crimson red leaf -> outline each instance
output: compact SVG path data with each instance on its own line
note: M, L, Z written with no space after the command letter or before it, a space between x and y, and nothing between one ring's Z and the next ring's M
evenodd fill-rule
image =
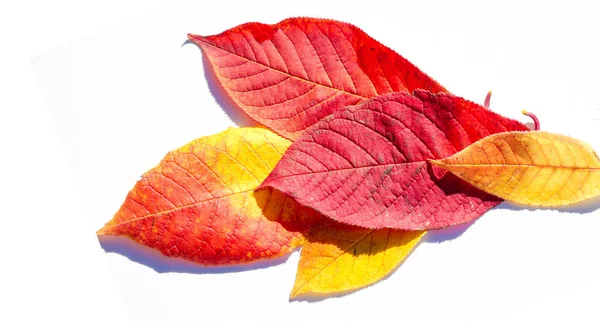
M444 88L394 51L381 44L353 25L332 20L304 18L291 18L272 25L257 23L247 23L213 36L188 35L191 41L199 45L207 57L224 89L231 97L249 116L285 137L293 140L300 136L302 131L322 118L339 109L385 93L405 91L409 92L421 88L436 92L445 92Z
M427 163L427 159L436 159L448 157L487 135L505 131L524 131L528 128L523 124L496 114L479 105L448 94L433 94L426 91L416 90L414 96L404 93L394 93L378 97L360 105L347 108L327 117L308 129L286 152L281 160L260 187L271 186L295 198L299 203L313 208L327 216L341 222L371 228L394 228L410 230L435 229L466 222L478 217L502 200L478 190L450 173Z

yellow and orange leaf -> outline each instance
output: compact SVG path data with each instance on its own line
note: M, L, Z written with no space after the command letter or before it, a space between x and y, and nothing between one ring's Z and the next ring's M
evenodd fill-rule
M308 242L303 246L297 272L295 283L290 298L307 295L319 295L344 293L364 287L375 283L394 271L397 266L403 261L426 232L422 231L408 231L389 229L369 229L332 222L333 223L316 225L308 236Z
M532 131L534 132L508 132L488 136L476 142L450 157L439 160L429 160L434 164L449 171L483 191L513 202L530 205L553 206L567 205L589 199L600 194L600 162L596 154L588 144L570 137L546 132Z
M293 200L276 191L269 190L253 191L271 171L291 142L265 129L255 128L231 128L223 132L195 140L167 154L160 164L144 174L127 196L122 206L114 216L97 234L102 235L124 235L139 243L158 250L167 256L182 258L206 265L245 263L263 258L277 257L288 253L305 241L304 234L318 217L315 211L301 207Z

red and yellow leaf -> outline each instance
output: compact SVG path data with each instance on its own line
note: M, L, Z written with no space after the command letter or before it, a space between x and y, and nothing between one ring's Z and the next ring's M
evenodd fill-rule
M315 226L307 238L308 242L303 246L297 272L295 284L290 296L292 298L308 295L320 295L349 292L372 284L380 280L395 270L398 266L410 253L420 239L426 232L422 231L406 231L390 229L367 229L332 222L332 224L324 224Z
M350 107L325 118L307 130L288 150L272 172L261 185L275 188L292 197L301 204L315 209L326 216L343 223L370 228L393 228L409 230L435 229L466 222L478 217L500 202L498 198L483 192L445 171L427 164L427 159L438 159L450 156L474 142L490 134L507 131L528 130L525 125L498 115L479 105L449 94L434 94L424 91L415 91L414 96L404 93L395 93L381 96L357 106Z
M158 250L167 256L182 258L206 265L242 263L264 258L277 257L288 253L305 241L304 234L318 217L312 210L300 207L297 203L279 192L268 189L255 192L253 191L271 171L289 145L289 141L265 129L253 128L231 128L218 134L201 138L168 153L159 165L144 174L127 196L123 204L113 218L96 234L101 235L124 235L139 243Z
M485 137L452 156L439 160L430 160L434 164L451 172L479 189L507 200L528 205L557 206L573 204L600 195L600 161L591 147L585 143L567 136L536 131L534 132L514 132L502 133Z
M353 25L332 20L304 18L290 18L273 25L258 23L247 23L213 36L188 35L191 41L199 45L208 59L224 89L238 105L252 118L283 136L292 139L299 137L302 131L322 118L346 106L356 104L368 98L391 92L411 92L415 89L421 88L434 92L445 92L444 88L394 51L381 44Z

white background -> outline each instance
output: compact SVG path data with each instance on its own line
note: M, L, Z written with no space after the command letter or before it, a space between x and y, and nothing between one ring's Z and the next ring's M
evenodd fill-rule
M2 230L0 234L0 319L125 320L309 320L327 319L358 320L398 319L411 320L520 320L545 319L600 320L600 285L598 252L600 220L599 199L565 210L530 210L505 203L469 226L433 232L394 274L376 285L346 296L315 302L289 302L287 298L294 279L298 253L275 263L243 268L206 269L168 260L132 245L107 242L101 247L94 232L112 216L137 178L170 151L192 139L224 130L231 122L207 86L200 50L192 44L182 46L188 32L210 35L248 21L275 23L289 16L329 17L355 24L381 42L399 52L455 94L481 102L487 90L493 89L492 110L526 122L521 108L537 113L543 129L571 135L600 148L600 104L597 100L600 49L598 49L599 12L595 5L505 2L494 4L416 1L387 3L371 0L362 3L313 1L218 1L214 2L120 1L85 2L60 0L48 2L21 2L18 8L3 4L0 13L2 47L0 63L0 115ZM238 115L229 113L240 125L248 122Z

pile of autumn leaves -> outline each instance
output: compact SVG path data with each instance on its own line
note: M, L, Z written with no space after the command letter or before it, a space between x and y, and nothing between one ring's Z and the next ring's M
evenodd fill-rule
M564 136L529 130L525 125L492 112L482 106L453 95L405 59L351 25L331 20L292 18L273 25L254 23L244 24L214 36L188 35L203 51L223 88L238 106L265 128L231 128L214 135L197 139L171 152L154 168L145 173L130 192L114 218L98 231L98 235L123 235L172 257L179 257L205 265L237 264L282 256L302 246L296 279L291 295L344 293L374 283L393 271L408 255L426 231L463 223L477 218L505 199L526 204L551 206L570 204L599 194L600 162L589 145Z

